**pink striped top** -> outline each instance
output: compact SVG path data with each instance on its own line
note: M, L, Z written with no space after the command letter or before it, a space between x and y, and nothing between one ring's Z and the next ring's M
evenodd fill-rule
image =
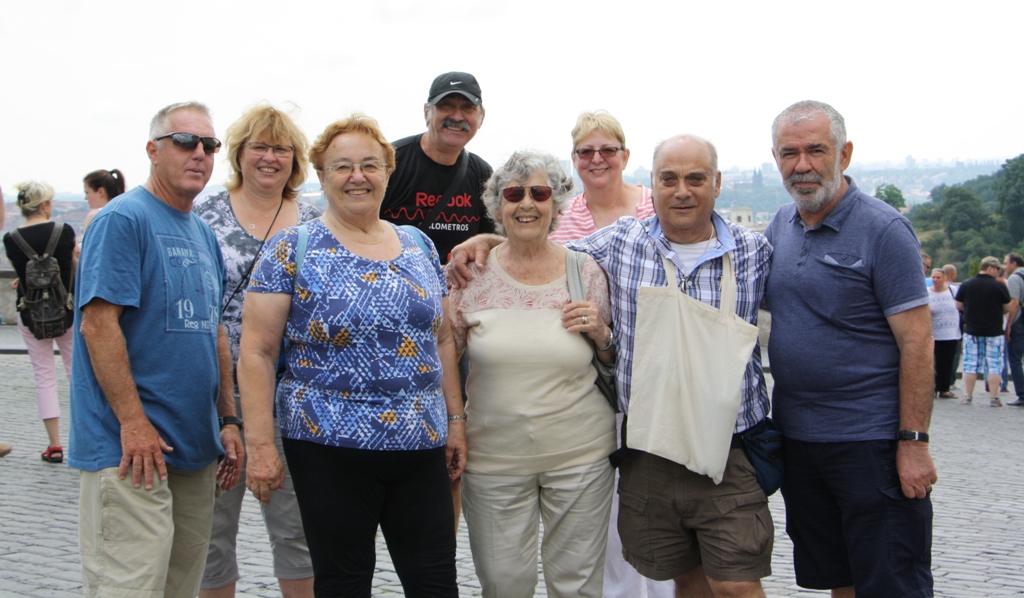
M585 192L569 200L565 213L560 216L558 228L549 234L549 240L561 244L588 236L597 230L592 216L587 206ZM651 217L655 214L652 198L652 190L641 185L642 193L641 200L637 207L637 218L641 220Z

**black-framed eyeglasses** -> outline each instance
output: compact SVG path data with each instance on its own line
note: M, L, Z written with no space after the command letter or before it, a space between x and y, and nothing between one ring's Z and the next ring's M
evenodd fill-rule
M153 141L158 141L166 138L170 138L173 144L178 147L192 152L201 143L206 154L218 153L223 143L215 137L206 137L184 132L172 132L157 138Z
M345 177L351 176L357 167L365 175L374 175L386 169L386 164L380 161L374 160L368 160L361 163L340 162L324 167L323 170L328 171L334 171L339 175Z
M549 186L532 186L528 187L520 186L511 186L502 189L502 195L505 200L511 203L517 203L522 201L525 197L528 188L531 198L536 202L544 202L551 198L554 190Z
M272 150L276 157L285 158L290 157L294 152L294 146L288 145L271 145L260 142L246 142L245 145L252 151L261 156L265 154L268 150Z
M612 157L624 148L620 147L585 148L575 150L575 153L582 159L589 160L593 158L596 153L600 153L603 158L608 159Z

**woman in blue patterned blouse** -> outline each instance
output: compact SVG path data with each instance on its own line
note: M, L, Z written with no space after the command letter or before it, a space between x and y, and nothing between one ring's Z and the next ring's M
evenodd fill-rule
M395 159L394 151L372 118L356 115L329 125L309 151L328 205L323 215L302 228L287 228L268 241L252 278L243 309L243 325L238 372L248 451L247 486L264 503L282 483L282 462L273 442L273 414L275 403L286 458L291 471L313 563L316 595L370 596L375 560L375 534L379 524L407 595L456 596L454 517L448 481L460 475L466 463L465 423L448 312L447 288L436 251L424 235L380 221L379 209ZM274 397L274 373L282 338L287 340L285 372Z

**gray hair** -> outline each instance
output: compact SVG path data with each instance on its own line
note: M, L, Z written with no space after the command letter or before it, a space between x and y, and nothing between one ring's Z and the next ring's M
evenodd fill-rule
M548 153L526 150L513 153L504 165L495 170L485 186L483 200L488 216L494 223L498 234L505 235L505 230L499 216L503 190L511 183L526 183L534 173L544 173L553 191L552 199L554 211L549 232L557 229L558 217L563 213L573 189L573 180L563 170L557 158Z
M777 148L777 138L779 126L785 123L794 123L811 119L819 115L824 115L828 119L830 127L830 139L835 147L837 154L847 141L845 122L841 114L831 106L823 102L811 100L805 100L793 104L787 108L774 119L772 126L772 134L773 148Z
M683 137L686 137L702 141L707 147L710 156L711 174L713 178L718 171L718 157L717 150L714 144L708 140L695 135L685 134L665 139L658 143L654 151L652 159L652 178L654 174L653 170L656 166L658 156L664 144L669 141Z
M154 140L159 137L172 131L167 130L169 123L170 117L173 113L184 110L188 110L196 112L204 116L212 122L211 114L207 106L197 101L192 101L175 103L167 106L158 111L151 121L149 135L149 140Z
M25 218L36 214L40 211L43 204L52 200L55 195L53 188L49 184L33 181L29 181L16 185L18 191L16 204Z

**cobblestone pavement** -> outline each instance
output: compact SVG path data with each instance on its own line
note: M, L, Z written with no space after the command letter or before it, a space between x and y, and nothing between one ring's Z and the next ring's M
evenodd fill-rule
M941 478L933 493L935 515L933 562L938 597L1024 596L1024 572L1019 561L1024 556L1024 517L1018 504L1024 495L1024 476L1019 455L1024 454L1024 409L1009 407L994 410L985 400L968 407L953 400L938 400L932 422L933 453ZM14 452L0 460L0 596L72 596L81 594L81 576L77 542L78 473L64 465L47 464L38 457L47 440L36 413L31 366L26 355L0 355L3 415L0 421L0 441L15 445ZM240 570L239 596L267 597L280 595L273 577L266 538L255 500L247 495L239 541ZM828 596L826 592L803 591L795 585L791 560L791 545L786 536L782 498L777 493L770 501L776 528L773 575L763 581L767 596ZM458 575L462 596L479 596L464 525L458 537ZM383 544L380 539L374 596L401 595L402 590ZM67 383L61 383L62 439L67 439ZM537 594L546 595L541 582Z

